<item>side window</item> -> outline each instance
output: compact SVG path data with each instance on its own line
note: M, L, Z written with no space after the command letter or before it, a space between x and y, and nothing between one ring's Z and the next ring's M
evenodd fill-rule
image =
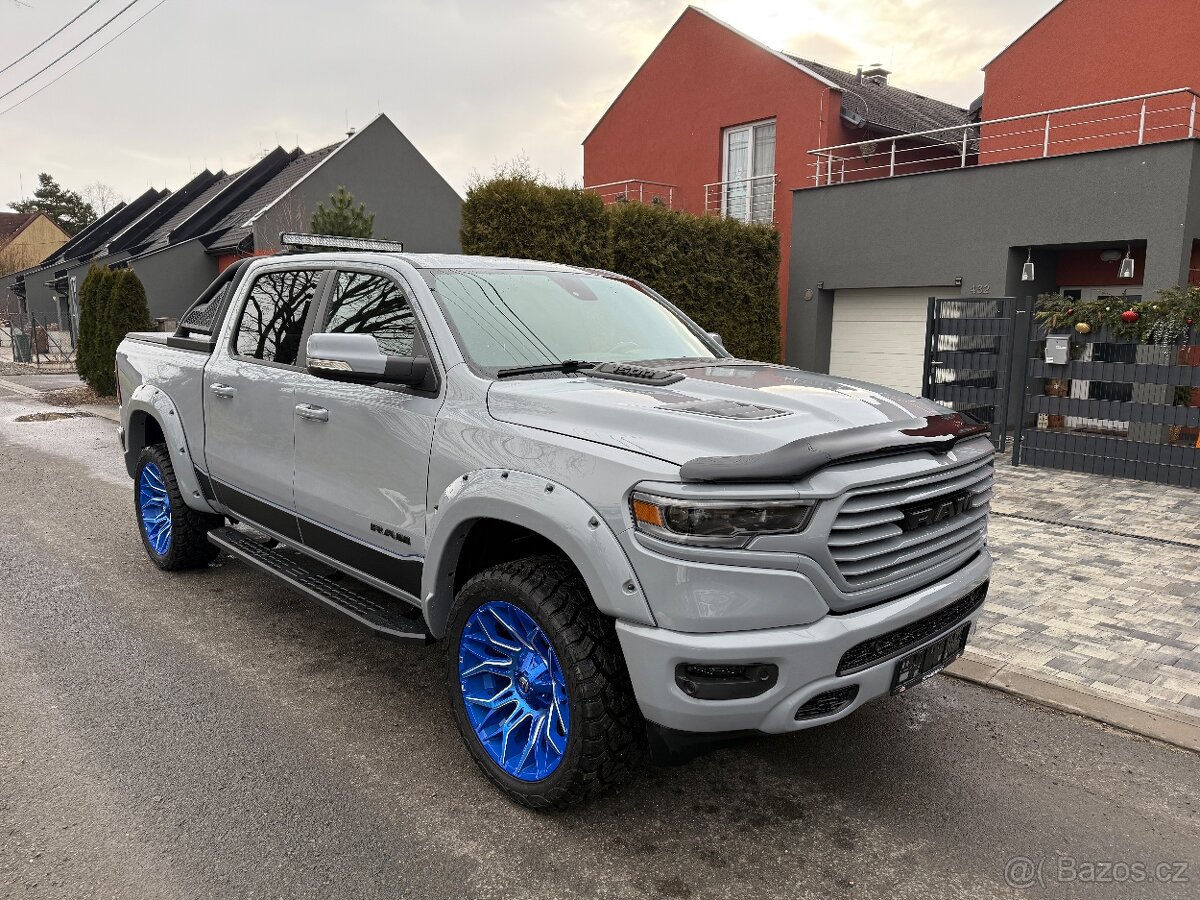
M411 356L416 333L416 324L412 308L401 287L393 280L385 276L356 272L339 272L331 301L325 331L333 333L363 333L372 335L383 353L390 355Z
M300 349L300 342L307 314L323 272L312 270L270 272L258 277L254 283L238 323L236 334L236 352L240 355L287 365L295 365Z

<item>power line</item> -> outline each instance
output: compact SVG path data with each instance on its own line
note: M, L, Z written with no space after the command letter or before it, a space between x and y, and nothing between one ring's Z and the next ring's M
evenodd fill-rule
M139 23L168 0L160 0L157 3L127 26L82 59L59 74L54 78L24 98L9 106L0 110L1 116L19 107L61 79L97 54Z
M0 99L7 97L21 88L59 62L97 34L139 1L140 0L133 0L96 29L51 62L8 91L0 95Z
M27 58L39 49L51 41L98 4L101 0L95 0L91 4L60 28L44 40L23 55L0 70L0 74L2 74Z

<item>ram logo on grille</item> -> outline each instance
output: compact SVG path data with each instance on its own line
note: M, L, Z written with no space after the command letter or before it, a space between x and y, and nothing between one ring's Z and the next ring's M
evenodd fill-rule
M899 523L902 531L910 531L934 525L967 512L970 507L972 496L971 491L962 491L957 494L901 509L905 518Z

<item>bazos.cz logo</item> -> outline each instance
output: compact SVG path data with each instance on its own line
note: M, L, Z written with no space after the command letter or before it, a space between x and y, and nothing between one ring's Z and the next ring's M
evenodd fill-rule
M1035 859L1025 856L1016 856L1007 861L1004 873L1005 883L1010 887L1021 890L1037 887L1044 888L1050 884L1183 884L1190 883L1190 863L1183 861L1169 861L1151 862L1123 860L1081 860L1070 856L1040 857Z

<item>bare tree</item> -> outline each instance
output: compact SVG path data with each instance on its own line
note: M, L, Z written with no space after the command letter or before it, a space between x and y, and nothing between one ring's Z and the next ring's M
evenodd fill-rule
M270 227L257 229L265 232L256 243L256 249L278 252L281 248L278 244L277 235L281 232L308 232L308 220L303 199L291 193L287 193L278 199L261 222L269 223Z
M124 202L125 197L113 187L100 181L96 181L84 187L81 192L85 200L92 205L98 215L103 215L120 202Z

